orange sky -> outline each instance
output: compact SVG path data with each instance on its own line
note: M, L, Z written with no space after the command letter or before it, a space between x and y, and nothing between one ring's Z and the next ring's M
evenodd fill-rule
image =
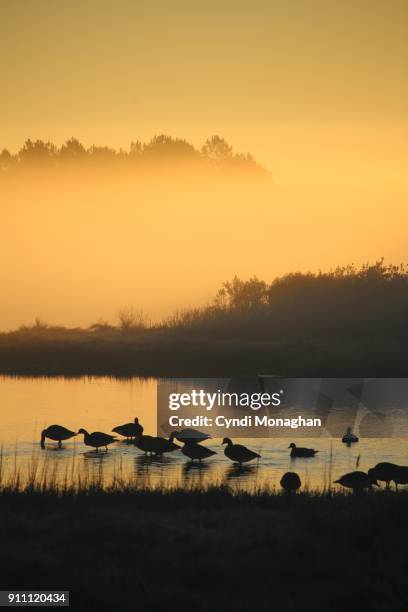
M84 187L52 189L38 184L22 186L1 196L2 235L0 278L4 296L0 311L0 330L40 316L52 322L86 324L100 317L113 319L118 308L132 304L160 317L178 306L197 304L210 298L222 281L236 273L244 277L255 273L267 279L293 269L315 269L385 257L389 261L406 261L408 127L408 4L403 0L375 3L368 0L336 2L327 0L193 2L189 1L26 0L23 4L7 0L0 3L0 147L16 151L28 137L50 140L58 144L75 134L84 143L128 147L130 139L146 140L162 132L185 138L198 146L211 134L220 133L239 150L249 151L274 173L273 185L268 193L250 195L233 189L227 194L195 192L193 186L170 193L141 193L112 185L102 190ZM161 207L167 198L172 203L172 216Z

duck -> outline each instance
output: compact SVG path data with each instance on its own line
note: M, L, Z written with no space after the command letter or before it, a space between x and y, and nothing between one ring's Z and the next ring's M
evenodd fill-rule
M181 447L173 442L173 438L172 436L168 439L161 437L157 437L153 438L152 446L154 449L154 454L161 457L165 453L172 452L181 449Z
M280 481L280 485L285 491L289 493L297 491L301 486L301 480L298 474L294 472L286 472L282 477Z
M380 462L375 466L368 471L369 475L376 480L382 481L386 483L386 488L389 489L391 480L393 482L398 490L398 484L408 484L408 467L404 466L400 466L392 463L386 462Z
M200 463L204 459L217 454L216 452L212 450L207 447L203 446L192 440L189 440L185 442L181 452L193 461L197 458Z
M61 448L62 446L62 441L69 439L77 435L77 433L70 430L60 425L55 424L47 427L41 433L41 437L40 444L42 449L45 449L45 439L47 438L58 442L58 447Z
M240 465L243 463L248 462L256 458L261 458L261 456L257 453L240 444L233 444L232 440L227 437L223 439L222 445L226 444L224 451L225 456L230 459L234 462Z
M361 471L353 471L355 472L348 473L342 476L337 480L334 481L334 483L342 485L344 487L352 489L354 493L359 493L366 489L371 489L372 485L379 486L376 480L370 473L366 473Z
M211 438L211 436L200 431L192 428L187 428L180 431L174 431L171 433L171 437L176 439L180 442L185 443L191 441L197 442L201 442Z
M155 453L155 439L153 436L140 434L134 438L134 445L146 454L150 454L151 455Z
M84 434L84 443L85 445L93 447L98 451L100 447L105 447L108 452L108 445L109 445L116 441L116 437L110 435L102 432L96 432L88 433L86 429L80 428L77 434Z
M139 422L138 416L137 418L136 416L133 423L128 423L114 427L111 431L119 434L123 436L128 440L136 437L137 436L142 435L144 430L143 426Z
M342 442L347 444L350 445L353 443L355 443L359 442L359 437L352 433L352 431L351 427L347 427L347 431L346 432L343 436L342 438Z
M297 447L295 443L292 442L289 446L291 450L290 456L293 458L302 457L314 457L316 453L320 451L313 449L298 447Z

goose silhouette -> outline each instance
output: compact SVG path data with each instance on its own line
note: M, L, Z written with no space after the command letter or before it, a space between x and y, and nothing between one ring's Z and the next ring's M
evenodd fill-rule
M304 457L314 457L316 453L320 452L318 450L300 447L297 447L295 443L292 442L289 446L291 450L290 456L293 458Z
M396 490L398 490L398 484L408 484L408 466L400 466L392 463L386 462L380 462L375 467L368 470L368 473L373 479L381 481L386 483L386 488L389 489L391 480L393 481L396 487Z
M147 455L149 454L151 455L156 452L155 448L155 439L153 436L140 434L134 438L134 443L137 448L142 451Z
M234 462L240 464L245 463L250 461L256 458L261 458L261 456L257 453L240 444L233 444L232 440L227 437L223 439L222 445L226 444L224 451L225 456Z
M285 491L289 493L297 491L301 486L301 480L298 474L294 472L286 472L282 477L280 481L280 485Z
M351 427L348 427L346 432L343 436L342 438L342 442L347 444L348 445L359 442L359 437L352 433L352 431Z
M190 441L197 442L201 442L211 438L211 436L200 431L192 428L187 428L180 431L173 431L171 434L171 438L174 438L180 442L185 443Z
M62 446L62 441L69 439L77 435L77 433L70 430L60 425L55 424L49 426L41 432L41 437L40 444L42 449L45 449L45 439L47 438L58 442L58 447L61 448Z
M353 471L355 472L348 473L342 476L337 480L333 482L343 486L343 487L352 489L354 493L359 493L366 489L371 489L373 485L378 486L378 483L375 478L371 475L361 471Z
M84 443L85 445L93 447L98 451L100 447L105 447L107 452L108 450L107 446L116 441L116 437L110 435L102 432L96 432L88 433L86 429L81 428L78 432L78 434L84 434Z
M196 459L200 462L204 459L217 454L216 452L208 448L209 447L202 446L196 442L191 439L185 442L181 452L193 461Z
M128 423L114 427L112 431L119 434L123 436L128 440L136 437L143 434L143 430L144 430L143 426L139 422L138 416L136 417L133 423Z
M398 484L404 485L408 484L408 466L397 466L397 468L395 472L393 480L395 484L396 489L398 492Z
M182 447L178 445L173 442L173 438L172 436L168 439L161 437L157 437L153 438L152 447L154 448L154 452L157 456L161 456L165 453L172 452L181 449Z

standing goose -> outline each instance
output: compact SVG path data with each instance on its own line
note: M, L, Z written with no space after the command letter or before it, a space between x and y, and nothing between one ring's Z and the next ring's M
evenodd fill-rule
M133 423L128 423L114 427L112 431L119 434L123 436L127 439L131 439L142 435L144 430L143 426L139 422L138 416L136 417Z
M314 457L316 453L320 451L313 449L298 447L294 444L296 443L291 443L288 448L292 449L290 454L291 458L304 457Z
M408 466L397 466L397 467L394 474L393 480L395 484L396 489L398 492L398 484L400 484L404 485L408 484Z
M207 458L216 454L216 452L195 442L195 441L190 440L185 442L182 449L182 453L193 461L197 458L200 463L202 459Z
M293 492L297 490L301 487L301 480L298 474L294 472L286 472L282 477L280 481L281 486L285 491L289 493Z
M161 456L165 453L172 452L181 449L181 447L173 442L173 438L172 436L168 439L161 437L157 437L153 438L152 447L153 445L154 451L153 451L157 456Z
M101 447L105 447L107 452L108 450L107 446L116 441L116 437L110 435L102 432L94 432L89 434L85 429L81 428L78 432L78 434L84 434L84 444L88 446L94 447L97 451Z
M180 442L185 443L190 441L199 443L206 440L211 438L211 436L200 431L192 428L187 428L180 431L175 431L171 433L171 437L176 439Z
M58 442L58 447L61 448L62 446L62 441L68 439L77 435L77 433L70 430L62 426L54 424L48 427L41 432L41 438L40 443L42 449L45 449L45 438L47 438Z
M378 486L376 479L371 475L361 471L354 471L346 474L334 482L335 483L340 484L344 487L352 489L354 493L359 493L366 489L371 489L373 485Z
M155 451L155 446L154 437L149 435L144 435L140 434L135 437L134 442L135 446L146 454L152 455Z
M386 488L389 489L391 481L394 481L397 490L399 484L408 484L408 467L402 466L387 462L380 462L375 467L370 469L368 473L373 479L381 481L386 483Z
M224 455L234 462L242 466L242 463L248 462L256 458L260 458L261 456L253 451L242 445L238 444L234 444L230 438L224 438L222 443L227 445L224 450Z

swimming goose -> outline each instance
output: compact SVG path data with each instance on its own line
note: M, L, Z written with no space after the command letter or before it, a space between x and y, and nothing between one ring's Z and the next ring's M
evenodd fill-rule
M283 489L289 493L298 490L301 486L301 480L298 474L294 472L287 472L281 477L280 484Z
M346 474L334 482L340 484L344 487L352 489L354 493L362 492L364 489L369 488L371 489L372 485L378 486L376 479L371 475L361 471L354 471Z
M240 444L234 444L230 438L224 438L222 444L226 444L224 451L225 456L232 460L234 462L239 463L240 466L243 463L248 462L256 458L260 458L261 456L253 451L244 446Z
M189 440L184 443L184 445L182 449L182 453L193 461L197 458L201 463L201 460L209 457L216 454L216 452L212 450L207 447L202 446L193 440Z
M347 444L350 445L353 443L355 443L359 442L359 437L352 433L352 431L351 427L348 427L346 432L343 436L342 438L342 442Z
M386 462L381 462L374 467L367 471L369 475L376 480L382 481L386 483L386 488L388 489L392 480L395 484L397 491L398 489L398 484L408 484L408 467L404 466L400 466L392 463Z
M171 433L171 437L177 439L178 441L183 443L191 441L196 442L201 442L211 438L211 436L192 428L187 428L180 431L175 431Z
M41 432L41 438L40 443L42 449L45 449L45 438L47 438L58 442L58 447L61 448L62 446L62 441L68 439L77 435L77 433L70 430L62 426L54 424L48 427Z
M144 435L140 434L134 438L134 445L146 454L152 455L155 451L155 446L154 437L149 435Z
M126 437L126 439L131 439L143 434L143 430L144 430L143 426L139 422L138 416L136 417L133 423L128 423L114 427L112 431Z
M293 443L291 443L288 448L292 449L291 450L290 456L293 458L300 457L314 457L316 453L320 452L317 450L306 448L298 447Z
M157 437L153 438L152 447L154 448L154 452L157 456L161 456L165 453L172 452L181 449L181 447L173 442L173 438L172 436L168 439L161 437Z
M101 447L105 447L107 452L109 445L116 441L116 437L110 435L102 432L94 432L89 434L85 429L81 428L78 432L78 434L84 434L84 444L88 446L94 447L97 451Z

